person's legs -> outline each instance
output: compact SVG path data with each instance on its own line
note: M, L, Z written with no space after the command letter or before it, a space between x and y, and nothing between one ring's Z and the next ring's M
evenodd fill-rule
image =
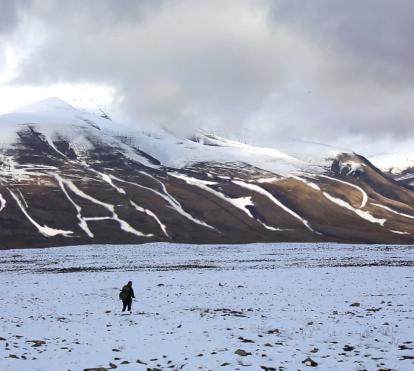
M128 311L131 311L132 299L129 299L127 304L128 306Z
M123 305L122 312L124 312L126 310L127 306L127 301L125 300L123 301Z

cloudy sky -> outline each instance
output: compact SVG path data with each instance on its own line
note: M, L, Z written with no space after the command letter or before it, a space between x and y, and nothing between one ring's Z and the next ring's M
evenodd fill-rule
M372 144L405 145L414 139L414 38L414 2L407 0L204 0L0 0L0 112L6 112L30 101L49 96L57 96L84 108L102 107L118 117L140 126L162 126L184 136L200 128L210 129L223 135L269 145L289 137L350 147L358 151L376 151L382 146Z

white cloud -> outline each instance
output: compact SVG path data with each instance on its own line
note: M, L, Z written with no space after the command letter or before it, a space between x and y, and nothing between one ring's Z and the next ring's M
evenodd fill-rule
M179 1L133 1L99 0L60 2L48 0L32 0L30 7L27 0L22 14L13 18L20 26L13 25L16 48L24 51L19 57L19 75L14 84L30 85L59 93L53 94L73 102L78 93L84 101L93 100L110 102L142 125L158 124L185 135L200 127L209 128L230 135L270 144L289 136L363 147L366 141L397 141L414 136L414 95L410 89L413 78L411 63L411 32L414 22L410 2L394 2L387 0L348 1L318 0L311 2L277 0ZM14 95L29 96L32 88L22 87L26 93L20 93L17 86L2 87L3 97ZM90 89L88 94L75 91L80 86L96 87L100 92ZM94 94L107 98L90 98Z
M0 114L11 112L31 103L51 97L57 97L64 100L70 104L81 109L95 110L101 108L110 113L113 107L116 94L112 88L104 86L83 84L54 84L46 86L7 86L0 84Z

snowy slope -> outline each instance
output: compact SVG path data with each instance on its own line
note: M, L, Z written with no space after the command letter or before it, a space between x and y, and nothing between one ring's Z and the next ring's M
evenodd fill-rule
M371 242L410 243L414 234L414 194L410 188L392 181L376 169L362 156L317 143L301 142L291 146L286 142L279 148L262 147L227 139L203 131L188 139L181 139L162 130L141 131L87 112L82 112L57 99L50 99L0 117L0 236L0 248L48 246L97 243L138 243L160 241L195 243L235 243L297 241Z
M395 175L399 175L405 170L409 168L414 168L414 155L411 153L388 153L374 156L370 158L370 159L374 165L383 171L391 173Z
M103 118L91 113L79 111L65 102L56 98L52 98L23 108L17 112L0 116L0 131L2 138L1 143L3 147L17 140L16 130L26 124L34 125L38 131L53 140L58 137L68 140L75 146L83 148L91 148L91 142L86 138L90 135L98 138L108 143L117 143L116 137L127 138L128 142L160 161L162 165L170 167L184 167L197 162L207 162L230 163L245 162L262 169L284 176L306 172L322 171L330 162L334 156L334 151L313 151L313 159L318 158L318 163L309 163L309 153L298 158L282 152L274 148L258 147L230 140L206 133L198 133L192 140L178 138L160 129L152 129L144 132ZM123 146L125 153L131 156L131 151L127 146ZM317 152L321 158L316 157Z

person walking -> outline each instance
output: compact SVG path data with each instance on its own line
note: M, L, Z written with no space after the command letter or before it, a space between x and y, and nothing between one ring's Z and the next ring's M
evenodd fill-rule
M125 312L126 308L131 314L132 312L131 308L132 304L132 299L135 298L134 291L132 287L132 281L130 281L125 285L123 286L119 295L119 298L122 300L123 304L122 312Z

